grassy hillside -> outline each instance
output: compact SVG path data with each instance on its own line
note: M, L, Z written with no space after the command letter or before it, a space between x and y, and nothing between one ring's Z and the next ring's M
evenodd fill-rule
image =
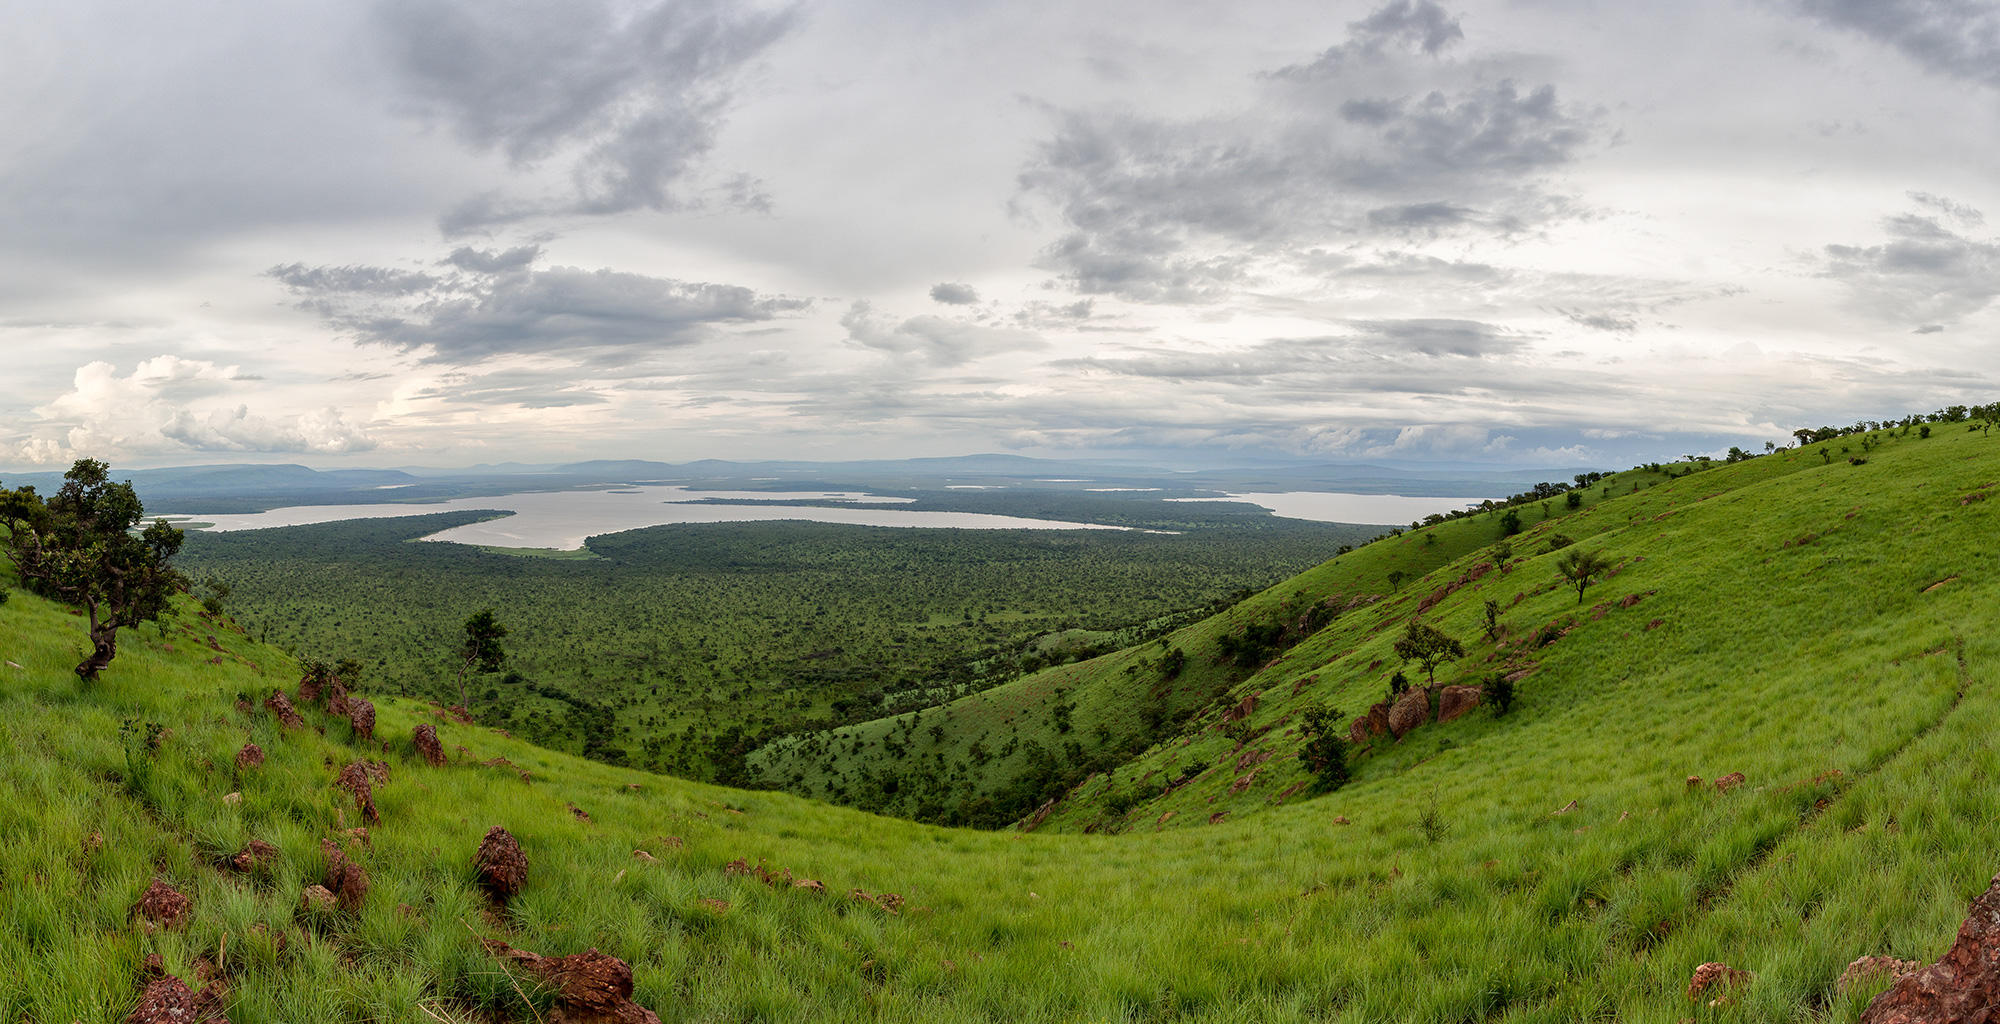
M1337 793L1273 799L1295 780L1286 715L1327 700L1358 713L1394 663L1369 668L1417 603L1491 555L1480 519L1348 555L1169 641L1194 689L1227 687L1120 771L1118 784L1202 764L1205 776L1115 816L1093 778L1031 833L947 830L769 793L738 793L556 754L436 717L420 704L380 700L379 744L355 744L348 728L287 731L231 706L296 679L296 667L272 650L193 618L127 633L124 652L99 684L78 684L76 619L19 591L0 609L0 1021L117 1021L133 1006L143 957L193 981L204 957L217 964L235 1022L545 1020L548 996L511 974L477 941L498 938L545 955L595 947L634 963L637 999L669 1021L1851 1021L1881 983L1839 993L1840 968L1862 953L1931 959L2000 863L2000 637L1993 630L2000 442L1975 435L1899 438L1856 465L1781 454L1672 480L1588 506L1544 527L1530 515L1519 561L1443 598L1426 616L1470 641L1479 600L1505 597L1508 650L1484 644L1439 679L1494 671L1509 658L1538 664L1503 718L1481 710L1358 757L1356 780ZM1307 595L1389 593L1380 583L1392 556L1427 579L1348 612L1247 677L1217 662L1215 645L1233 629ZM1576 629L1524 655L1520 640L1557 615L1577 612L1575 595L1554 588L1535 530L1564 532L1617 558L1622 571L1587 594ZM492 824L519 835L532 866L527 890L493 915L472 883L473 848ZM323 837L344 843L373 880L358 912L303 912L299 891L318 880ZM330 786L338 768L363 755L387 760L391 776L366 844L339 835L355 823L353 801ZM127 913L155 875L194 899L190 923L150 932ZM1712 1006L1683 995L1694 967L1716 959L1756 973L1728 1002ZM826 883L823 894L768 886L726 867L738 858ZM270 866L245 876L211 866L254 838L277 846ZM425 767L408 740L418 721L437 724L453 762ZM1071 711L1072 732L1125 721L1109 699ZM1264 695L1232 737L1207 715L1256 691ZM1117 659L1068 669L1075 683L1124 676ZM1748 780L1726 794L1682 780L1742 771ZM269 759L261 769L236 769L236 748L255 739ZM893 891L904 899L897 914L847 895ZM1627 594L1646 596L1593 619L1590 610ZM166 727L151 751L145 722Z

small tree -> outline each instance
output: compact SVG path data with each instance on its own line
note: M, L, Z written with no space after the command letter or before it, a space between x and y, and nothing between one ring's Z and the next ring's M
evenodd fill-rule
M492 608L488 607L468 618L464 625L464 639L459 652L462 660L458 683L460 706L466 706L466 679L468 672L475 667L482 672L495 672L503 665L506 656L499 642L509 634L508 628L498 623Z
M1417 661L1427 674L1427 685L1435 686L1434 669L1442 663L1464 657L1466 651L1460 642L1432 626L1417 620L1407 623L1404 635L1394 645L1394 652L1406 662Z
M1509 508L1502 515L1500 519L1501 534L1502 538L1521 533L1522 525L1521 517L1517 509Z
M1499 628L1500 606L1497 600L1489 599L1484 602L1483 608L1485 632L1490 642L1497 642L1499 635Z
M141 532L133 532L144 516L143 506L129 482L116 484L108 480L108 466L94 459L81 459L65 473L62 489L45 501L30 487L0 493L0 515L9 527L8 552L23 585L41 596L81 607L87 615L92 651L74 670L82 680L95 680L116 656L117 630L160 618L166 611L172 594L187 587L188 579L169 564L184 542L184 534L160 519Z
M1407 573L1400 569L1390 571L1387 575L1387 579L1390 584L1393 591L1398 591L1402 583L1407 577Z
M1601 575L1611 567L1611 563L1595 551L1572 549L1562 556L1557 562L1558 571L1568 582L1576 587L1579 606L1583 601L1585 589L1596 582L1596 577Z
M1350 779L1350 771L1346 761L1348 744L1342 733L1341 721L1342 713L1337 709L1325 705L1305 709L1302 715L1302 726L1306 741L1300 755L1307 768L1316 777L1315 789L1324 792L1338 789Z

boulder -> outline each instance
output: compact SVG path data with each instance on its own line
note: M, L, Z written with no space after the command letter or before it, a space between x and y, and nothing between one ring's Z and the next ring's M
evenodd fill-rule
M358 810L366 821L379 824L380 816L372 800L372 787L368 766L360 762L355 762L342 769L334 782L334 786L349 791L353 796Z
M348 858L343 850L331 840L322 840L322 847L329 859L322 887L332 894L341 910L357 913L370 887L368 876L361 866Z
M1986 891L1974 900L1950 950L1937 963L1900 976L1892 987L1878 995L1861 1014L1861 1024L1938 1024L1989 1020L1994 1006L2000 1006L2000 876L1996 876Z
M375 710L371 702L363 698L349 696L346 701L346 713L355 735L363 739L372 739L375 722Z
M414 730L413 741L417 750L427 763L433 767L443 767L446 763L446 757L433 725L427 723L417 725Z
M1389 730L1398 740L1430 718L1430 701L1428 691L1421 687L1412 686L1398 699L1388 714Z
M548 1019L553 1024L661 1024L658 1015L631 1000L634 989L631 969L625 962L590 948L586 952L562 957L542 957L525 950L512 949L497 940L488 940L488 946L497 954L527 969L555 991L555 1004Z
M248 742L238 751L235 757L235 764L240 769L260 768L264 764L265 756L260 746L252 742Z
M275 859L279 852L275 846L261 840L249 840L244 850L230 858L227 863L230 868L238 872L250 872Z
M1437 720L1441 723L1450 721L1480 705L1484 690L1481 686L1460 685L1444 687L1440 695Z
M198 991L193 991L179 978L165 973L163 963L158 953L146 958L141 980L146 983L138 1004L124 1019L127 1024L230 1024L222 1012L222 996L212 981Z
M1370 735L1368 717L1356 718L1350 725L1349 736L1350 742L1358 745L1366 742Z
M132 909L135 916L164 927L173 927L183 922L192 910L192 900L156 876Z
M1733 772L1715 780L1714 787L1718 793L1726 793L1745 782L1747 777L1741 772Z
M282 690L274 690L264 703L284 727L293 728L303 728L307 725Z
M515 838L502 827L495 826L486 833L476 854L474 864L481 885L494 901L503 905L522 889L528 874L529 863Z
M1389 702L1384 701L1371 706L1367 715L1368 728L1371 735L1380 735L1390 732L1389 713L1393 705Z

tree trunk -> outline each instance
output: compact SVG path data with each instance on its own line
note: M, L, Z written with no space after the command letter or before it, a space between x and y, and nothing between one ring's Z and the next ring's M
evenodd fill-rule
M116 626L109 624L97 624L94 614L90 632L94 648L93 652L75 668L76 674L85 681L95 681L100 672L110 664L116 655Z

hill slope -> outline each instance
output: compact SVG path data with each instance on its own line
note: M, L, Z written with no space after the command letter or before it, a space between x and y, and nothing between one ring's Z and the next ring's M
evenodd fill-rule
M203 958L218 962L232 1022L545 1019L549 997L487 953L482 937L556 956L595 947L634 964L637 999L668 1020L1684 1020L1852 1019L1879 984L1840 995L1834 979L1859 954L1935 958L2000 860L1995 631L1995 523L2000 441L1965 435L1892 441L1861 466L1769 457L1606 499L1551 525L1622 560L1620 575L1590 592L1577 628L1537 651L1514 712L1429 725L1359 760L1356 782L1320 799L1271 800L1287 783L1286 717L1310 701L1355 705L1378 698L1393 623L1487 555L1477 520L1440 527L1431 581L1351 610L1247 679L1214 660L1229 619L1192 627L1174 639L1195 672L1230 684L1201 708L1264 693L1233 739L1201 717L1118 772L1120 783L1236 750L1273 752L1255 781L1231 796L1237 760L1113 821L1098 777L1055 807L1035 834L957 831L865 815L780 794L735 792L580 760L439 719L421 705L382 701L375 743L317 712L303 731L231 706L297 678L285 656L197 619L133 632L102 682L86 687L69 674L81 633L65 611L19 592L0 611L0 912L0 1020L116 1021L132 1008L145 955L193 982ZM1441 598L1427 616L1468 638L1479 599L1505 594L1512 641L1574 605L1526 536L1514 542L1522 562ZM516 833L531 863L527 887L504 913L489 913L469 861L490 825ZM321 839L337 839L373 882L356 912L302 911L299 892L326 869ZM1238 626L1286 605L1293 591L1377 594L1352 554L1236 609ZM344 837L356 808L332 783L338 768L366 755L390 764L367 843ZM148 931L127 912L156 875L194 898L188 924ZM1682 992L1695 965L1717 959L1757 974L1724 1006L1691 1005ZM256 838L276 846L276 858L247 876L212 866ZM737 858L826 883L825 895L726 870ZM418 721L437 725L452 763L428 768L409 741ZM1681 780L1733 771L1749 780L1725 794ZM902 895L899 913L844 895L852 888ZM1637 607L1588 616L1597 602L1652 590ZM267 752L262 768L234 767L246 739ZM1456 670L1485 672L1484 645ZM1124 834L1046 834L1096 824ZM144 722L167 727L149 751Z

